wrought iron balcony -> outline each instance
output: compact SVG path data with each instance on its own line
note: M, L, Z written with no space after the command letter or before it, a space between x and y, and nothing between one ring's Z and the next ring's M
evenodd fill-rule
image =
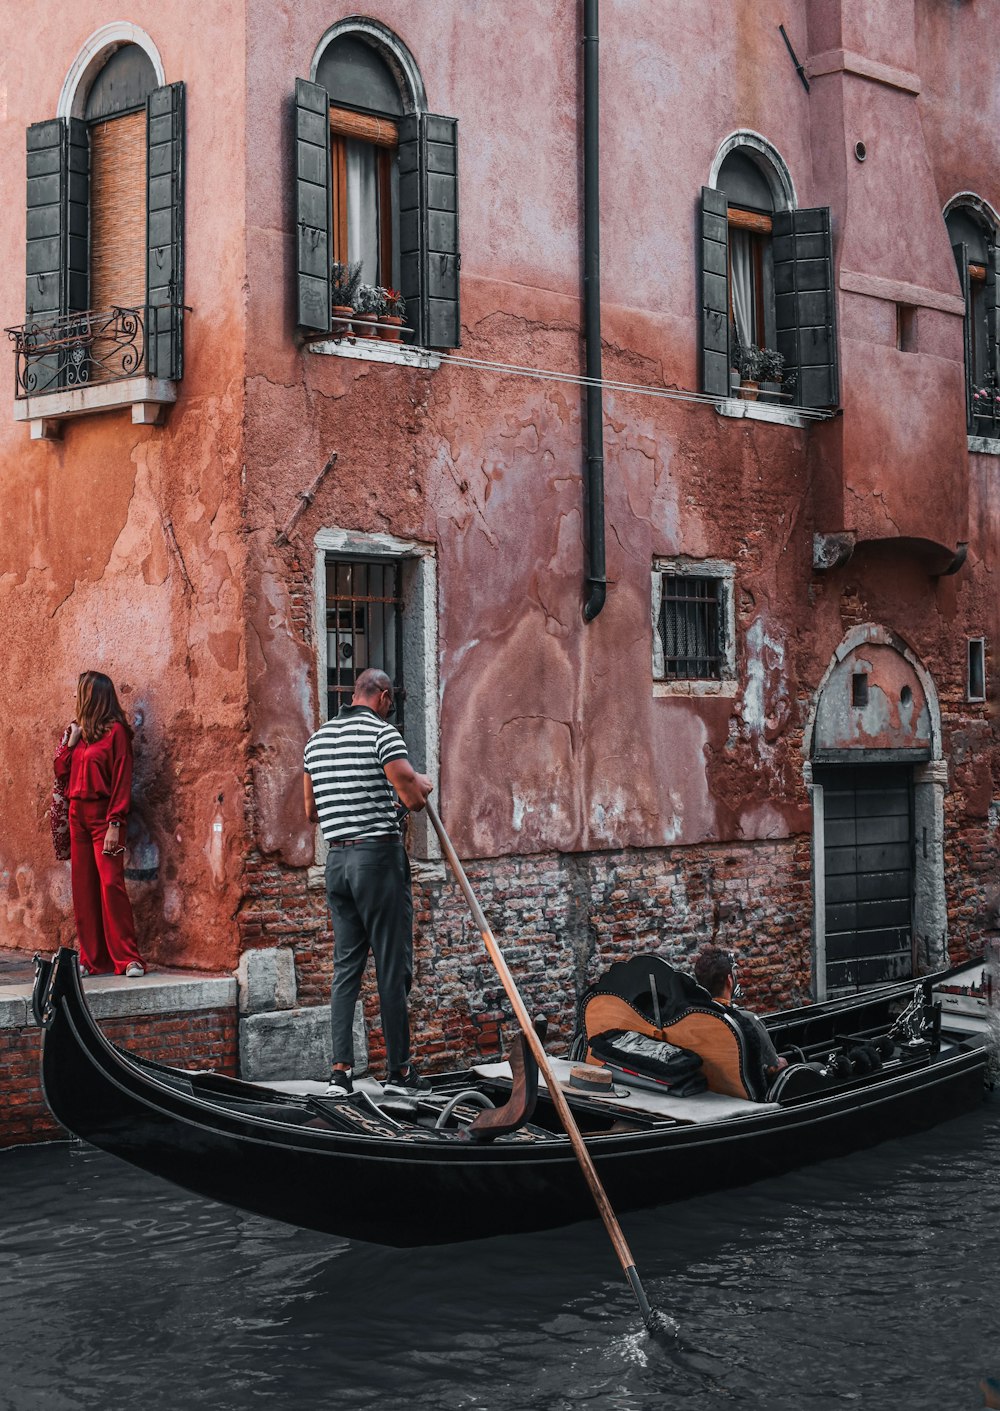
M172 306L139 305L134 307L116 306L109 309L78 312L58 318L45 317L5 330L15 346L15 395L18 400L141 376L147 371L147 348L160 331L166 333L176 312Z

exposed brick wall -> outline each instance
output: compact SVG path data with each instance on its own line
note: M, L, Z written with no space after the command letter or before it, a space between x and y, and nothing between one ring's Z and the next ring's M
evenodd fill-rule
M137 1055L179 1067L190 1066L211 1067L228 1074L236 1074L238 1046L236 1010L220 1009L125 1018L102 1022L100 1027L109 1039ZM40 1083L41 1031L33 1025L24 1028L0 1030L0 1071L3 1075L3 1096L0 1105L0 1147L49 1140L66 1134L63 1128L55 1122L44 1103Z
M530 1011L547 1015L552 1045L565 1048L576 1030L578 997L610 963L650 949L684 964L707 942L730 946L741 955L741 979L749 1004L763 1011L808 998L811 975L811 892L809 839L797 838L778 842L586 854L548 854L470 862L467 871ZM432 1069L495 1056L505 1044L499 1028L510 1023L510 1009L461 893L451 879L415 882L415 982L412 1011L415 1056ZM295 956L299 1004L314 1005L328 1002L332 967L332 938L323 890L308 884L306 870L287 868L256 855L247 866L254 889L239 916L243 945L291 944ZM381 1073L384 1057L373 971L369 966L363 995L370 1032L370 1059L373 1072Z

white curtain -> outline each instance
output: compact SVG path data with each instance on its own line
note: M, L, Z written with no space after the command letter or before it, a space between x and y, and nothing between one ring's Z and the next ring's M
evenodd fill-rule
M757 330L755 324L755 304L753 282L753 263L750 231L729 228L732 296L734 319L740 343L745 346L758 344Z
M362 281L375 286L380 283L378 253L379 247L377 150L373 144L350 139L346 140L346 180L348 239L348 261L362 260Z

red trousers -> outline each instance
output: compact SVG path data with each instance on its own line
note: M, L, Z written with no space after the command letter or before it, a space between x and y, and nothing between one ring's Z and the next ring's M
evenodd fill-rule
M72 894L82 964L93 973L123 973L130 962L142 962L136 943L133 913L124 883L124 853L114 856L102 854L106 832L108 799L92 800L71 799L69 812Z

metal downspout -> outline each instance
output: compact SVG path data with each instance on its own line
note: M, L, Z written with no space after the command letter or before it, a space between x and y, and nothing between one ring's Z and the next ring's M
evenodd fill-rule
M584 620L592 621L604 607L606 592L603 411L600 273L599 112L599 0L583 0L584 12L584 311L587 389L587 419L585 485L586 564Z

